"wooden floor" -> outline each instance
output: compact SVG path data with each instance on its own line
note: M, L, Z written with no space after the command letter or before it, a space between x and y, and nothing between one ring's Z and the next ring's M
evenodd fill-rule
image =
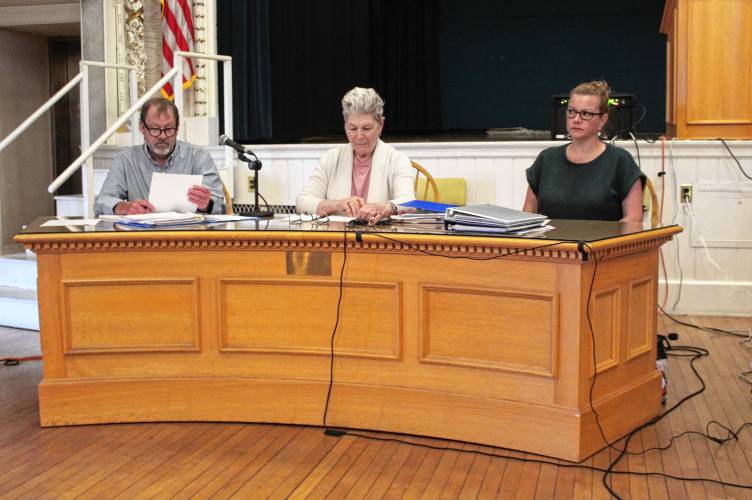
M431 439L408 437L412 442L460 448L468 452L441 450L349 436L326 437L319 428L252 424L154 423L40 429L38 425L37 385L41 376L41 362L35 361L12 367L0 367L0 498L205 498L210 497L269 498L419 498L609 498L599 471L520 461L536 457L512 451ZM640 432L632 441L631 451L667 443L671 436L687 430L704 431L707 422L714 419L734 429L752 420L752 386L737 378L738 371L750 368L752 352L735 338L696 331L659 317L659 333L679 332L678 344L702 346L711 354L695 363L707 383L707 390L655 425ZM615 468L622 471L655 471L685 477L701 477L752 485L752 426L746 426L737 439L721 445L696 435L681 436L668 451L631 455ZM616 474L611 481L616 493L625 498L752 498L752 490L709 483ZM0 357L38 354L38 333L0 327ZM669 359L669 405L699 387L686 359ZM727 329L750 329L752 318L694 318L701 323ZM582 464L606 468L615 451L602 451ZM475 454L478 449L498 457Z

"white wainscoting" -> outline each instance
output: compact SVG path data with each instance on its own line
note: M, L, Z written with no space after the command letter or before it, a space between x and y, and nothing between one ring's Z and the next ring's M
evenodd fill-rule
M705 314L752 315L752 181L746 179L720 141L668 141L663 149L661 142L650 143L639 141L639 158L642 170L652 179L664 207L663 223L678 223L686 230L664 248L663 255L667 266L669 291L666 310L680 313ZM391 144L428 169L434 177L465 177L468 187L468 203L490 203L521 208L527 187L525 171L542 149L562 142L536 141L530 142L394 143ZM293 204L321 155L331 144L297 144L293 145L250 145L264 164L260 174L260 191L270 204ZM234 189L236 203L250 203L252 198L247 189L249 174L240 163L236 166ZM727 141L748 175L752 175L752 141ZM693 184L693 203L684 208L677 204L678 184ZM106 169L114 150L104 150L97 158L97 169ZM637 160L637 149L632 141L618 141L617 145L627 148ZM220 165L223 158L222 147L211 147L210 151ZM658 303L663 303L665 281L662 277ZM667 175L658 177L663 164Z

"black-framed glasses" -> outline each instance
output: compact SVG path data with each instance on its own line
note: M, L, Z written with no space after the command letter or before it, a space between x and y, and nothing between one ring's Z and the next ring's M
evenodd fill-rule
M595 116L601 116L605 114L604 112L594 112L586 110L579 111L573 108L567 108L566 113L568 118L575 118L579 114L580 118L585 121L591 120Z
M177 127L158 128L160 127L150 127L144 123L144 129L148 131L149 135L153 137L159 137L163 132L166 137L171 137L175 135L177 131Z

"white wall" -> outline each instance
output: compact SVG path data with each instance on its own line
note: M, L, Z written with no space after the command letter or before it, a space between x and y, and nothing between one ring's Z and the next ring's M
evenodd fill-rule
M22 247L13 243L12 239L22 226L42 215L52 214L52 200L46 190L52 176L50 115L46 114L0 154L0 255L17 251ZM48 49L46 37L20 33L0 28L0 66L2 73L0 80L0 96L3 106L0 116L0 138L5 138L37 108L50 97L49 82Z

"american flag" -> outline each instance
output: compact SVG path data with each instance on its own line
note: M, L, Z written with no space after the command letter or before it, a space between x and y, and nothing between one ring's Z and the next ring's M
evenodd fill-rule
M161 0L162 12L162 29L163 33L162 52L162 77L173 67L173 52L178 51L194 52L194 30L192 18L192 0ZM183 89L191 86L196 77L194 66L191 58L184 58L182 73ZM172 100L174 94L171 82L167 82L162 89L162 95Z

